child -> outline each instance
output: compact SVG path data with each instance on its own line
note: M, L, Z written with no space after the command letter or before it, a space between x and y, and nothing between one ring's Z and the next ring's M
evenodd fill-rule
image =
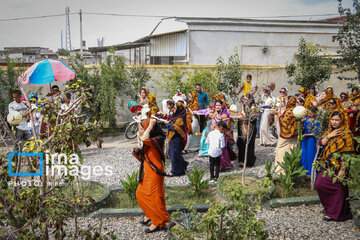
M254 94L257 92L258 88L256 84L252 82L252 75L248 74L246 77L246 81L244 81L238 93L239 95L243 90L243 96L246 96L246 94L256 95Z
M210 166L210 182L216 183L217 180L219 176L220 166L220 162L222 153L222 149L226 147L223 132L227 129L227 125L224 121L220 121L215 129L209 133L206 142L209 146L208 152L209 156ZM215 176L214 173L214 166L215 168Z
M301 165L305 167L303 168L308 171L306 175L311 175L312 166L316 153L317 150L316 145L317 140L316 139L316 135L318 134L320 126L320 123L318 119L316 119L316 113L318 109L314 106L310 106L308 109L308 116L305 118L304 123L304 130L302 145L301 161Z

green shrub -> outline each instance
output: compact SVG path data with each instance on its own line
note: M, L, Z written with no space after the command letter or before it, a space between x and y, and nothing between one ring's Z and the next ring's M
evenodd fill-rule
M301 149L296 147L295 147L290 150L290 153L286 152L284 157L284 161L283 163L279 162L278 164L284 171L284 173L280 173L279 179L280 181L280 185L286 196L289 196L293 190L294 185L297 178L301 177L306 175L307 171L303 169L303 166L301 166Z
M253 196L246 195L240 182L237 184L230 184L226 186L227 197L231 199L230 203L224 203L212 202L208 211L202 215L194 211L192 207L189 208L189 212L182 212L172 216L175 220L171 219L178 225L170 231L175 234L176 239L200 239L217 240L240 239L268 239L268 233L264 231L265 221L257 219L256 214L257 209L260 209L259 201L254 200Z
M138 171L134 171L131 175L127 174L126 178L126 182L125 180L121 180L121 183L124 188L124 189L128 196L130 201L133 205L136 204L136 191L138 187L139 184L138 179Z
M268 178L272 183L273 181L273 176L275 172L275 168L273 167L273 163L272 161L268 161L268 159L266 159L265 162L265 168L267 173L266 174L266 178Z
M195 165L194 168L191 174L189 172L185 171L186 174L190 181L190 185L193 187L195 192L194 192L196 196L200 196L206 188L208 185L209 180L206 180L202 181L203 176L204 177L206 171L207 170L203 169L198 170Z

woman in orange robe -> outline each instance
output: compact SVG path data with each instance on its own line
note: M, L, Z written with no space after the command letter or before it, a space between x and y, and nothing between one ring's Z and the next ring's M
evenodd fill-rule
M165 158L164 159L163 147L166 136L159 125L155 124L150 133L148 138L142 141L143 144L141 153L136 157L140 160L141 164L139 175L140 184L136 192L136 197L139 205L145 214L145 219L139 223L146 225L151 221L151 226L145 230L146 233L150 233L162 230L165 230L166 223L170 221L166 207L165 201L164 184L164 177L165 175L163 162ZM155 121L157 120L144 119L139 125L139 136L143 135L145 130L149 127L151 121Z

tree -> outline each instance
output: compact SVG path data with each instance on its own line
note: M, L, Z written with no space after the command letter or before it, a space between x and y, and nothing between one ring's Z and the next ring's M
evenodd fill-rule
M3 114L7 112L8 106L9 103L13 101L12 97L12 93L16 88L16 79L19 74L23 69L22 67L18 68L15 67L19 64L18 63L19 61L21 66L21 61L18 59L11 59L7 53L4 54L5 57L7 66L6 66L5 70L0 69L0 113Z
M143 65L136 65L132 67L128 69L129 70L125 73L127 74L127 78L130 84L128 95L134 95L139 92L140 88L145 86L148 81L151 80L151 77L149 72L145 66Z
M356 71L356 77L348 77L340 76L337 78L344 80L356 80L356 79L360 82L360 25L360 2L357 0L353 0L353 4L354 12L353 12L348 8L344 8L342 4L342 0L339 0L339 5L338 10L341 16L345 18L344 22L340 24L339 30L337 35L337 39L341 48L337 52L341 57L337 63L337 66L341 69L340 73L351 71Z
M330 78L332 71L332 61L329 55L325 54L324 50L320 48L320 45L315 45L311 43L307 43L304 38L300 38L298 52L295 54L293 62L286 66L286 71L289 78L288 82L291 84L295 84L305 88L309 89L326 81Z
M100 68L89 68L84 65L81 57L78 53L70 58L70 66L77 74L77 78L70 82L70 84L75 83L79 79L83 81L86 85L86 87L91 87L92 91L89 93L92 97L89 99L86 114L93 119L102 120L103 123L109 123L111 127L115 127L116 122L115 118L116 114L116 106L115 97L118 95L126 94L130 86L126 76L124 58L120 56L115 55L114 49L109 49L110 55L107 56L104 62L100 63Z
M234 49L234 54L229 57L227 62L220 56L217 60L217 71L216 75L219 79L218 90L224 93L228 96L235 102L238 100L238 96L237 92L241 86L242 79L242 75L244 71L244 69L241 63L237 48Z
M175 66L170 70L162 74L162 78L161 81L156 80L156 82L161 88L165 89L168 93L167 98L171 98L177 93L177 89L181 88L179 90L184 91L185 84L183 80L183 76L184 77L186 73L180 71L179 67Z

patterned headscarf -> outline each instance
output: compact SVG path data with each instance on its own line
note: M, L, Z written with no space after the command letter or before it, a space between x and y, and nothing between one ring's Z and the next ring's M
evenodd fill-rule
M222 108L219 114L216 110L214 113L211 120L211 124L213 124L213 122L217 125L218 122L223 121L228 124L228 128L230 128L231 121L229 113L228 113L226 108L223 103L220 99L217 99L216 101L215 99L214 108L217 102L218 102L222 104Z
M176 131L174 131L168 129L168 142L170 142L174 135L177 133L184 139L184 144L186 140L186 111L183 103L179 101L176 104L176 110L174 114L173 114L170 122L173 126L175 130Z
M333 158L333 153L350 154L355 152L353 137L351 130L347 127L345 121L346 121L345 116L342 112L335 112L331 114L331 118L336 115L340 113L341 123L342 123L340 127L341 131L340 135L332 138L329 140L325 147L321 160L324 167L334 167L337 171L340 169L341 163L340 159ZM332 126L330 121L329 123L329 128L324 134L322 138L324 138L334 130Z
M333 92L334 92L332 87L330 86L328 86L326 90L326 97L320 101L320 105L324 105L325 103L325 108L328 109L330 108L330 106L329 102L331 98L334 98L337 103L337 105L340 105L341 107L341 103L340 99L335 96L334 96ZM329 89L329 88L332 90L331 92Z
M297 123L296 119L293 114L293 110L296 106L296 97L291 97L288 101L286 108L284 112L280 117L280 136L285 139L289 139L295 136L297 136Z
M192 98L188 103L189 108L193 111L200 110L200 106L197 95L195 91L192 91L191 94ZM186 114L186 119L187 129L188 133L192 133L192 127L191 123L193 114L191 114L188 110ZM196 116L198 117L197 114Z
M329 122L330 122L331 117L334 112L339 112L343 114L344 115L344 119L345 119L344 123L348 128L349 124L349 121L347 112L345 111L342 105L342 103L335 98L332 98L329 100L334 101L335 101L336 105L336 108L334 109L330 107L329 108L328 106L328 111L330 112L327 118L328 118ZM330 103L330 102L331 101L327 102ZM330 104L328 105L330 106Z
M211 124L213 124L213 123L217 125L220 121L224 121L227 125L227 129L225 130L224 135L226 139L226 143L231 145L235 143L232 130L231 129L231 119L229 113L228 113L226 108L222 101L219 99L215 100L215 105L218 102L222 104L222 108L220 112L221 113L219 113L215 111L214 114L211 119Z
M149 101L149 106L150 110L149 114L148 118L149 117L154 114L158 112L159 112L159 108L158 108L156 100L156 96L152 94L150 94L149 90L150 89L146 87L143 87L140 89L140 93L143 89L144 90ZM142 105L145 103L139 103Z
M212 97L215 103L216 100L221 100L221 101L225 106L228 110L229 108L230 107L228 102L226 100L225 96L222 94L214 94Z
M305 98L304 108L305 107L307 109L311 106L313 105L312 101L317 99L312 95L309 90L308 90L303 87L302 86L299 90L299 92L304 94Z
M355 95L351 92L350 96L349 94L349 99L353 101L360 99L360 92L357 92L359 93ZM359 88L356 89L359 91Z

